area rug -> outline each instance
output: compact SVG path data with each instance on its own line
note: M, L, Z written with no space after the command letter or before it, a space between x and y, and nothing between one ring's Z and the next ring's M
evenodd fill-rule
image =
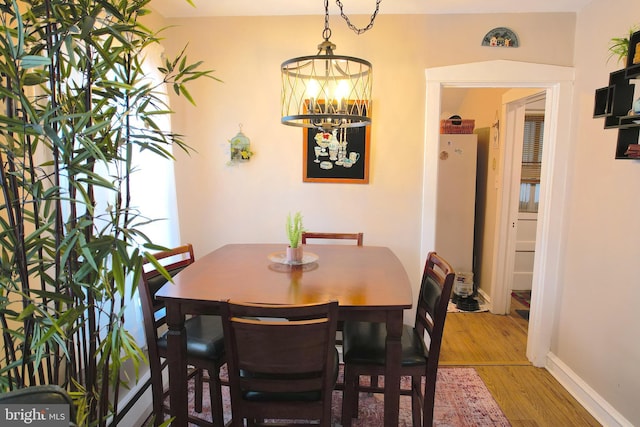
M517 309L515 311L519 316L528 321L529 321L530 311L531 310Z
M511 296L517 300L521 303L528 307L530 307L531 297L531 291L529 290L526 290L522 291L512 291Z
M441 367L438 372L434 413L434 425L444 427L510 426L510 424L478 374L474 368L455 368ZM361 393L360 398L359 417L353 420L353 427L375 427L383 425L384 404L382 395ZM401 396L400 404L399 427L412 426L410 396ZM193 383L189 384L189 410L192 415L205 418L211 420L208 388L204 392L203 413L197 414L193 409ZM332 413L334 425L340 426L342 391L333 391ZM228 388L223 386L223 403L225 414L225 424L231 419L231 409ZM409 377L402 377L402 387L407 387L410 383Z

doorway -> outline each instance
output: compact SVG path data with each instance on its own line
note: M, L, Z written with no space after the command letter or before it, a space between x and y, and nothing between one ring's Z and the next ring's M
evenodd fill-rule
M500 60L426 69L426 102L422 229L421 245L423 258L434 245L437 174L437 151L439 132L441 93L443 87L483 87L487 88L502 87L541 88L546 94L545 109L548 113L545 135L544 167L542 173L544 184L540 190L539 222L535 248L537 255L534 267L533 278L534 288L538 290L533 295L527 349L527 356L534 366L545 366L546 356L550 349L554 314L558 292L559 262L563 247L561 237L563 228L566 168L570 153L568 144L558 144L557 141L570 141L570 122L574 68ZM505 257L508 249L506 234L512 217L503 209L499 209L496 246L493 256L496 278L506 273ZM509 303L503 282L493 281L491 295L492 312L501 314L505 313ZM510 168L502 155L499 162L501 200L508 200L504 182ZM506 109L504 105L500 117L505 117Z
M499 177L497 164L501 153L501 145L513 145L513 155L505 160L512 163L512 198L508 205L514 211L515 243L510 276L499 279L506 281L507 302L513 302L512 291L524 305L505 310L528 320L532 284L541 170L545 107L545 92L539 89L507 88L454 88L444 87L441 94L441 118L459 114L468 119L475 119L475 139L477 143L477 162L455 173L460 175L468 169L472 172L476 191L464 197L471 200L459 200L463 193L456 190L455 200L450 201L455 215L447 215L448 224L454 219L453 227L443 228L440 223L442 216L438 217L438 231L456 230L457 235L449 235L437 240L436 250L450 249L444 255L457 268L466 264L458 262L466 252L464 243L472 237L473 254L469 253L466 268L474 273L473 279L480 296L486 300L490 300L493 265L493 253L495 246ZM520 98L507 104L509 123L505 123L499 116L503 102L503 97L515 90ZM438 171L438 189L452 189L461 180L454 176L451 182L443 180L443 174ZM472 216L475 210L474 232L469 232L462 221L469 212ZM504 134L503 141L499 141L501 130ZM460 211L463 206L464 214L455 212ZM439 168L446 163L438 162ZM439 135L448 138L454 135ZM461 236L462 231L469 234ZM447 243L451 239L455 243Z

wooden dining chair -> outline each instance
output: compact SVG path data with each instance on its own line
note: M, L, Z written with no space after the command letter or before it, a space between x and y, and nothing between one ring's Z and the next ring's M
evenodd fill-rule
M320 239L343 240L352 240L356 242L357 246L363 246L363 232L353 233L338 233L316 232L302 232L301 243L306 244L308 239ZM337 328L338 334L336 340L337 345L342 345L342 336L341 332L343 327L343 322L339 320Z
M148 348L152 390L154 423L156 427L164 422L164 414L171 414L171 409L163 404L169 392L164 390L162 372L166 364L167 343L166 330L166 314L163 302L154 298L155 293L167 282L166 275L158 268L158 264L172 277L195 262L192 244L186 244L169 250L153 254L153 259L146 258L143 262L143 271L139 289L146 338ZM225 363L223 331L220 316L194 316L186 320L185 325L187 340L187 364L193 367L188 376L195 381L195 400L194 404L196 412L202 412L203 390L203 381L208 381L209 385L213 424L203 419L190 416L189 421L198 425L223 427L223 413L221 387L219 372L221 366ZM207 370L208 378L204 378L202 370Z
M429 252L426 262L420 289L414 326L404 325L401 341L402 345L402 355L401 376L411 376L411 389L401 389L401 395L411 395L413 426L431 427L433 422L433 409L435 394L436 379L440 350L447 309L455 274L449 263L434 252ZM364 386L359 384L360 375L372 376L383 375L386 363L385 354L386 327L384 323L345 321L343 335L345 375L342 415L342 427L351 426L352 418L358 415L358 391L382 393L385 389L375 386ZM422 388L422 377L426 378L425 389ZM425 333L429 336L429 340L425 340Z
M294 305L277 305L240 303L231 301L223 304L221 308L228 368L232 416L231 426L243 426L246 419L249 426L260 425L263 421L277 419L289 426L308 425L308 423L300 424L301 420L318 420L320 426L327 427L331 424L332 392L338 375L338 355L334 345L338 305L337 301L316 304Z
M308 239L322 239L345 240L355 240L358 246L363 246L363 233L336 233L314 232L302 232L301 244L306 244Z

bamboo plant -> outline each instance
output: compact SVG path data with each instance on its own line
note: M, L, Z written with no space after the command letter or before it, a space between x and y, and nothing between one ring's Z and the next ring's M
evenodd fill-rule
M117 418L119 392L127 380L122 373L122 364L127 361L137 368L145 355L123 325L127 283L138 284L142 255L158 248L139 228L153 219L142 217L133 204L130 183L135 153L143 148L165 158L172 158L170 146L189 151L181 136L161 129L156 118L170 113L159 88L165 85L194 103L185 83L198 78L213 78L211 70L200 71L200 63L188 63L184 50L159 69L165 81L154 85L145 80L142 66L148 46L159 43L158 35L140 23L150 0L22 0L0 0L0 93L5 111L0 116L0 177L2 184L0 204L0 392L40 384L60 384L72 393L78 402L79 425L102 426ZM96 193L106 194L106 209L97 205Z

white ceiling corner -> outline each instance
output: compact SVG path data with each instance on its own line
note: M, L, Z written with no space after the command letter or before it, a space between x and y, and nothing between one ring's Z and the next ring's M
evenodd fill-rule
M379 14L453 14L476 13L517 13L540 12L578 12L592 0L519 0L515 1L501 0L382 0ZM324 15L324 3L320 1L304 0L192 0L196 7L191 6L186 0L152 0L150 6L166 18L220 16L264 16L287 15ZM346 15L372 14L375 8L375 0L342 0ZM330 14L340 13L337 4L333 0L329 2Z

